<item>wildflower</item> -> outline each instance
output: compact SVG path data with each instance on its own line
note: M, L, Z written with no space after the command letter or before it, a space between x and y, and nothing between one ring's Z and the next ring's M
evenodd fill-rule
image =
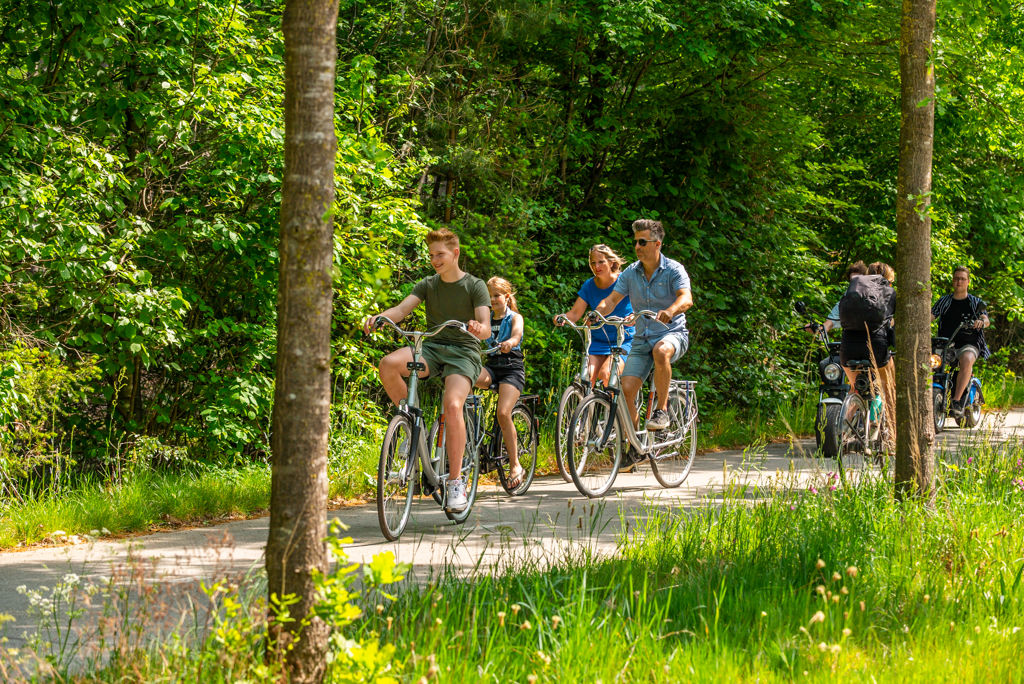
M820 570L824 568L825 568L826 564L824 560L820 558L819 558L816 563L816 568Z
M838 644L833 644L829 649L832 654L834 655L838 655L838 654L841 650L841 646Z
M926 603L930 600L930 596L929 594L925 594L923 597L923 601Z
M538 649L537 654L538 658L543 661L546 666L551 664L551 657Z
M838 602L839 604L840 598L838 594L832 596L832 602L837 604Z
M532 628L532 626L529 620L524 620L520 627L521 630L528 630Z
M670 572L671 575L674 576L678 575L681 572L679 567L674 565Z
M815 589L818 594L824 596L826 592L824 585L817 585L816 589Z
M949 624L950 628L950 631L953 632L955 628L955 622L951 621Z
M768 616L767 612L763 611L761 611L761 617L764 618Z
M849 591L847 587L843 586L842 588L841 586L840 593L843 595L848 595Z
M825 652L828 648L828 645L824 642L819 642L818 647L821 652Z
M380 604L376 604L376 610L377 614L381 614L384 610L384 605Z
M844 628L842 631L843 637L847 637L851 636L852 632L853 631L849 628Z
M808 486L808 491L812 494L817 494L818 492L816 488L812 485Z
M852 565L847 568L846 573L850 578L856 578L859 572L857 567Z
M560 616L558 615L554 615L551 620L552 622L552 629L558 629L559 626L562 620Z
M836 571L834 571L832 577L833 582L837 582L841 580L841 575Z
M387 629L391 629L393 622L393 617L388 615L387 620Z
M506 613L503 611L499 611L497 615L499 622L499 626L502 627L504 626L505 622Z
M442 625L442 619L440 618L435 618L435 624L438 626Z
M866 606L864 601L860 601L859 603L859 607L862 612L863 612L866 610Z
M971 465L973 461L973 457L968 457L968 458L966 462L967 465Z
M528 684L534 684L537 682L538 678L536 674L532 674L528 675L527 680Z
M824 622L825 616L822 611L817 611L810 620L809 624L812 625L819 622Z
M513 615L513 616L517 615L521 608L519 604L513 604L511 608Z
M974 629L975 633L980 634L981 630L981 627L976 625Z

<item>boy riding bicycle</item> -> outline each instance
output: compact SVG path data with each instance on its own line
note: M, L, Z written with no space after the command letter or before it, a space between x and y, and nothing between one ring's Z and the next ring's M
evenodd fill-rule
M398 323L411 313L420 303L424 303L428 328L452 319L466 322L468 332L481 341L490 335L490 297L483 281L462 271L459 265L460 248L458 237L446 228L429 232L426 237L431 264L436 273L419 281L409 296L396 306L366 318L364 332L371 332L378 314ZM440 376L444 379L443 409L447 432L446 445L450 474L460 473L466 442L466 433L463 406L482 370L479 342L459 330L449 329L424 342L422 361L425 368L418 371L419 377ZM379 375L382 384L390 399L397 405L408 397L406 381L411 371L412 349L405 346L385 356L380 362ZM448 509L456 513L464 510L467 504L466 485L460 476L447 482Z

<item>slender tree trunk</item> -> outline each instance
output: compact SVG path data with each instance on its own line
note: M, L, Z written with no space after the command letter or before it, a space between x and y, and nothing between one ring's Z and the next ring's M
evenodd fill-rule
M329 213L334 199L334 164L337 145L334 128L334 96L338 0L287 0L283 20L286 78L285 103L285 171L282 189L276 378L272 431L273 462L270 525L265 559L272 613L274 597L293 595L299 601L288 609L295 621L277 626L271 635L273 642L271 653L283 653L291 682L319 682L324 677L328 627L310 614L315 601L314 572L327 572L326 531L327 457L330 399L330 329L332 306L332 266L333 222Z
M934 434L929 363L930 346L931 302L930 277L931 255L929 214L934 126L934 66L930 63L936 16L936 0L903 0L902 11L900 55L901 92L901 123L897 209L897 270L899 285L896 304L897 340L896 353L897 413L896 495L901 498L915 493L931 496L935 469L933 453Z

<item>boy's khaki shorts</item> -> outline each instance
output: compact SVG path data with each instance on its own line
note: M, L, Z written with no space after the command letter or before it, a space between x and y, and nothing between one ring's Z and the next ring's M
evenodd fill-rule
M424 342L422 350L423 361L427 364L431 377L446 377L453 374L461 375L468 378L474 385L481 374L482 366L479 350L463 346L432 342L428 340Z

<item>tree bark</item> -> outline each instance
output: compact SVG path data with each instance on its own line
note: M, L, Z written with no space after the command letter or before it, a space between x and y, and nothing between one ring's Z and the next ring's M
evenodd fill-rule
M282 188L276 377L272 429L273 458L270 524L265 558L272 615L274 597L294 596L298 601L288 609L295 621L273 626L271 654L282 655L291 682L320 682L324 676L328 626L310 614L316 600L314 573L326 572L328 564L326 544L327 456L330 403L330 330L332 307L333 220L330 213L334 199L334 166L337 144L334 126L334 97L338 0L287 0L283 18L285 46L285 172Z
M897 446L895 476L896 496L900 498L914 494L928 496L932 495L935 470L933 451L934 439L929 360L931 336L930 241L930 201L934 122L935 67L930 63L936 17L936 0L903 0L902 9L900 55L901 93L901 125L898 176L896 263L899 283L896 305Z

